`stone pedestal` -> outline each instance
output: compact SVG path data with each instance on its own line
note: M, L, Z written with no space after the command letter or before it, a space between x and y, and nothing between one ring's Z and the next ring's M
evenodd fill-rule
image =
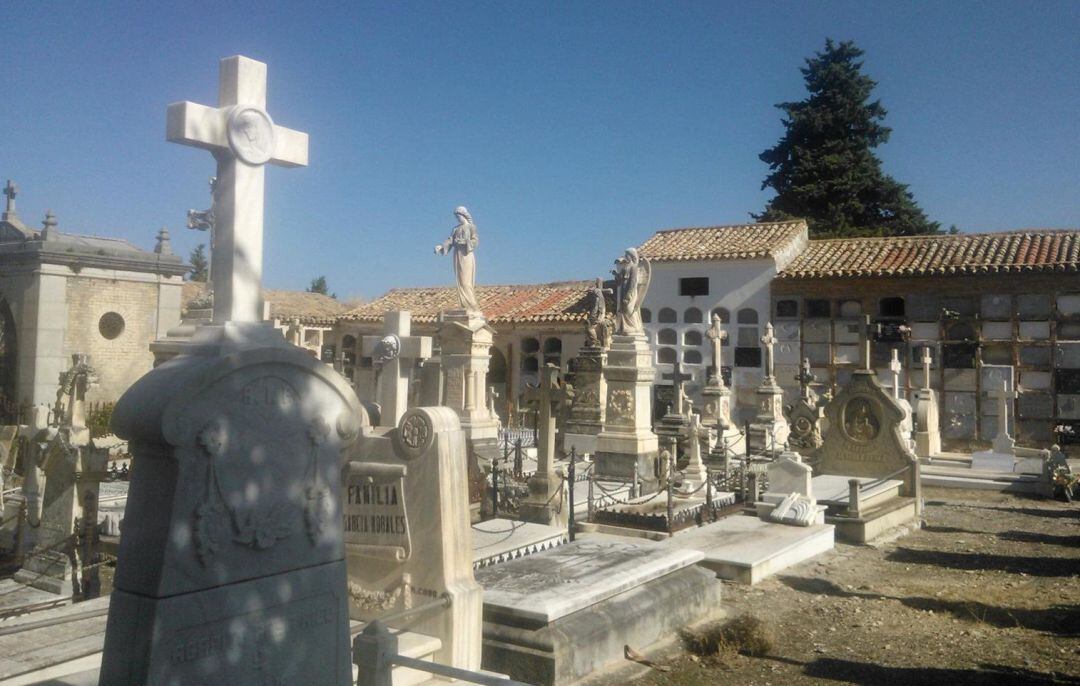
M187 353L157 367L133 385L118 402L113 415L114 432L129 441L134 461L104 646L100 683L116 686L151 684L295 684L347 686L351 678L340 474L342 449L356 439L361 409L354 393L338 373L287 342L267 324L224 324L199 328Z
M576 447L578 454L595 452L597 437L602 431L605 412L605 403L607 386L603 373L607 363L607 353L603 348L586 346L579 351L577 368L574 377L574 400L562 429L565 448Z
M711 379L701 391L702 399L702 410L701 417L703 426L715 431L717 448L722 454L725 450L730 451L746 451L740 431L731 418L731 402L732 390L725 385L719 385Z
M757 401L757 414L749 428L750 449L752 453L772 452L778 454L783 450L790 433L790 428L783 411L783 391L773 378L768 377L756 391Z
M938 405L935 392L928 388L917 390L915 397L914 417L916 425L915 432L915 452L921 458L930 458L941 452L941 438L939 424Z
M632 479L636 471L645 492L656 490L658 481L655 472L655 462L658 452L658 438L651 428L651 387L656 374L652 359L652 352L645 336L641 334L635 336L615 335L608 353L607 365L604 369L604 376L607 386L606 405L603 429L598 438L594 472L596 478L628 481Z
M443 375L443 404L453 409L460 419L461 428L465 433L470 453L476 456L479 463L485 466L500 455L498 445L498 419L492 415L486 396L486 381L494 332L481 313L462 310L452 310L443 313L438 333L441 351L440 361Z

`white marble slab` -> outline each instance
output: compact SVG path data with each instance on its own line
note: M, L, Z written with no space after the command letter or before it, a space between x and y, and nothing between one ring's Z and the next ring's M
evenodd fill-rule
M809 527L797 527L763 521L755 516L740 515L728 517L707 525L685 531L660 544L674 549L702 551L704 558L700 564L715 571L723 578L749 584L754 584L793 565L834 548L834 525L816 524Z
M991 450L972 453L971 470L999 472L1005 472L1009 473L1013 472L1016 460L1013 454L995 452Z
M569 540L567 529L538 523L526 522L500 518L496 518L473 525L473 564L475 569L503 562L539 552L561 545Z
M703 559L704 554L696 550L675 550L657 543L612 539L591 538L570 543L551 550L476 571L476 579L484 588L485 615L490 611L545 624L594 605L613 596L694 564Z

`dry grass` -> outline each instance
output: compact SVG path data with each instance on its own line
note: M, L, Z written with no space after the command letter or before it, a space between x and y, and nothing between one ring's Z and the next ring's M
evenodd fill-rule
M695 628L683 630L680 635L686 649L696 655L723 661L737 653L757 657L768 654L774 646L773 630L763 621L749 614L745 614L725 622L711 622Z

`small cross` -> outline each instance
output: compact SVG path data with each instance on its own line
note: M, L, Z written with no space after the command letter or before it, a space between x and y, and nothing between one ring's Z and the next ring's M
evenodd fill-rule
M574 396L574 392L569 386L561 385L559 379L559 367L549 363L541 371L540 383L537 388L528 387L525 392L526 402L539 405L537 458L538 462L537 473L550 474L554 467L554 459L556 431L556 420L559 406L568 407Z
M923 369L924 379L924 388L929 390L931 382L931 373L930 369L932 361L929 346L924 346L921 361Z
M380 426L395 428L408 407L410 373L417 361L432 357L432 337L411 335L411 313L407 311L397 311L384 314L384 333L380 336L363 336L361 342L364 357L380 358L376 395L380 410Z
M662 379L672 382L674 393L674 407L672 413L680 415L684 414L683 403L684 394L683 391L683 383L692 379L692 374L683 373L680 364L676 361L673 367L673 372L663 374Z
M892 348L889 366L893 376L892 388L894 399L900 399L899 386L899 379L902 369L902 365L898 356L898 351L896 348Z
M989 392L990 397L998 400L998 422L997 435L993 442L994 450L1000 452L1010 452L1014 445L1014 441L1008 433L1009 401L1016 397L1016 393L1009 390L1009 381L1003 377L1000 381L1000 388L994 389Z
M6 214L15 214L15 198L18 192L18 187L9 179L3 190L3 192L7 199L6 204Z
M308 134L275 125L266 110L266 64L241 56L233 56L220 61L218 108L209 107L186 101L170 104L167 109L167 141L207 149L217 160L217 192L214 205L215 230L211 258L213 264L214 322L257 322L263 319L261 289L265 163L289 167L306 166L308 161Z
M777 339L773 336L773 327L770 321L765 324L765 333L760 340L765 347L765 376L766 382L775 381L774 376L774 369L773 346L777 343Z

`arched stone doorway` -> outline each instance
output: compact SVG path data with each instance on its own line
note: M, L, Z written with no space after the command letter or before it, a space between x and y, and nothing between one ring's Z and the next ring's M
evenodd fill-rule
M16 384L17 366L17 343L15 323L9 304L5 299L0 298L0 424L18 423L18 405Z

